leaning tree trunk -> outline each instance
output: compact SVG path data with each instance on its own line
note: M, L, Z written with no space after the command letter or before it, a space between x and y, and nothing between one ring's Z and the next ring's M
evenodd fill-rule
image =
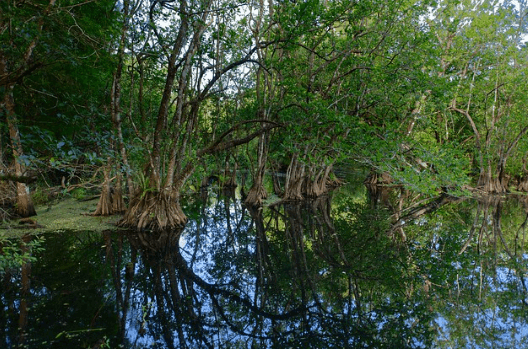
M18 128L18 123L14 109L13 86L7 86L5 92L2 104L0 104L0 109L4 109L5 111L12 147L14 159L15 173L16 177L21 177L25 175L26 169L21 160L23 152L20 135ZM36 215L36 213L32 199L29 193L29 188L24 182L17 182L16 185L17 189L16 212L20 217L28 217Z

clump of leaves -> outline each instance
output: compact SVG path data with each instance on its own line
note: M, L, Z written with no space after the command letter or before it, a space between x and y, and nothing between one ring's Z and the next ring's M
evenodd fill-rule
M25 239L17 238L7 238L4 236L0 236L0 275L11 269L15 269L19 268L24 264L35 261L34 254L43 250L42 244L44 240L43 236L32 236L29 241L25 241Z
M139 172L136 175L136 182L141 193L141 198L142 198L149 192L154 192L155 188L151 187L150 182L150 178L146 176L143 173Z
M50 198L48 192L43 188L39 186L38 185L34 191L33 191L31 196L33 201L35 205L42 205L47 204L50 200Z

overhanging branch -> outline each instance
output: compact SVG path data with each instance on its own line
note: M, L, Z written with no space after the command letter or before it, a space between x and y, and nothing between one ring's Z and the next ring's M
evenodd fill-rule
M283 126L278 123L272 121L260 119L255 119L251 120L247 120L239 123L235 125L221 135L220 135L218 139L209 146L199 151L196 155L201 156L232 148L250 141L261 134L266 132L274 128L281 127ZM235 139L230 141L222 142L225 137L236 130L241 126L250 123L266 123L271 125L262 128L247 136L239 139Z

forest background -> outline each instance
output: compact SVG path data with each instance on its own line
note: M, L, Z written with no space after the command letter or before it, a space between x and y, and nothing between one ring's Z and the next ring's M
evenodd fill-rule
M183 226L187 220L180 204L181 195L217 179L226 187L249 184L245 204L261 206L271 190L284 200L296 200L323 195L340 182L333 171L358 165L369 170L368 183L402 185L424 194L468 195L472 192L499 193L528 190L528 170L526 166L528 120L525 116L527 98L526 1L390 1L166 0L6 0L0 2L0 189L4 219L11 213L26 217L35 214L34 204L65 192L97 188L101 194L95 215L125 213L119 225L135 229L165 230Z

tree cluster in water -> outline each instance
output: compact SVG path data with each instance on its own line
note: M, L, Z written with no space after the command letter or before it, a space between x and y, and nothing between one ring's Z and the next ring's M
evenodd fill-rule
M220 0L174 1L111 0L13 0L0 2L0 193L2 217L35 215L33 205L64 194L101 188L96 215L124 213L120 225L138 230L162 231L181 228L189 220L181 206L181 196L216 178L225 186L244 185L247 205L260 207L271 193L286 201L318 197L340 183L334 170L359 165L371 169L370 183L395 183L425 194L480 192L497 193L528 189L526 159L528 122L525 117L527 70L525 2L501 1L338 1ZM285 180L269 179L270 173L283 173ZM239 172L244 173L242 184L235 181Z

